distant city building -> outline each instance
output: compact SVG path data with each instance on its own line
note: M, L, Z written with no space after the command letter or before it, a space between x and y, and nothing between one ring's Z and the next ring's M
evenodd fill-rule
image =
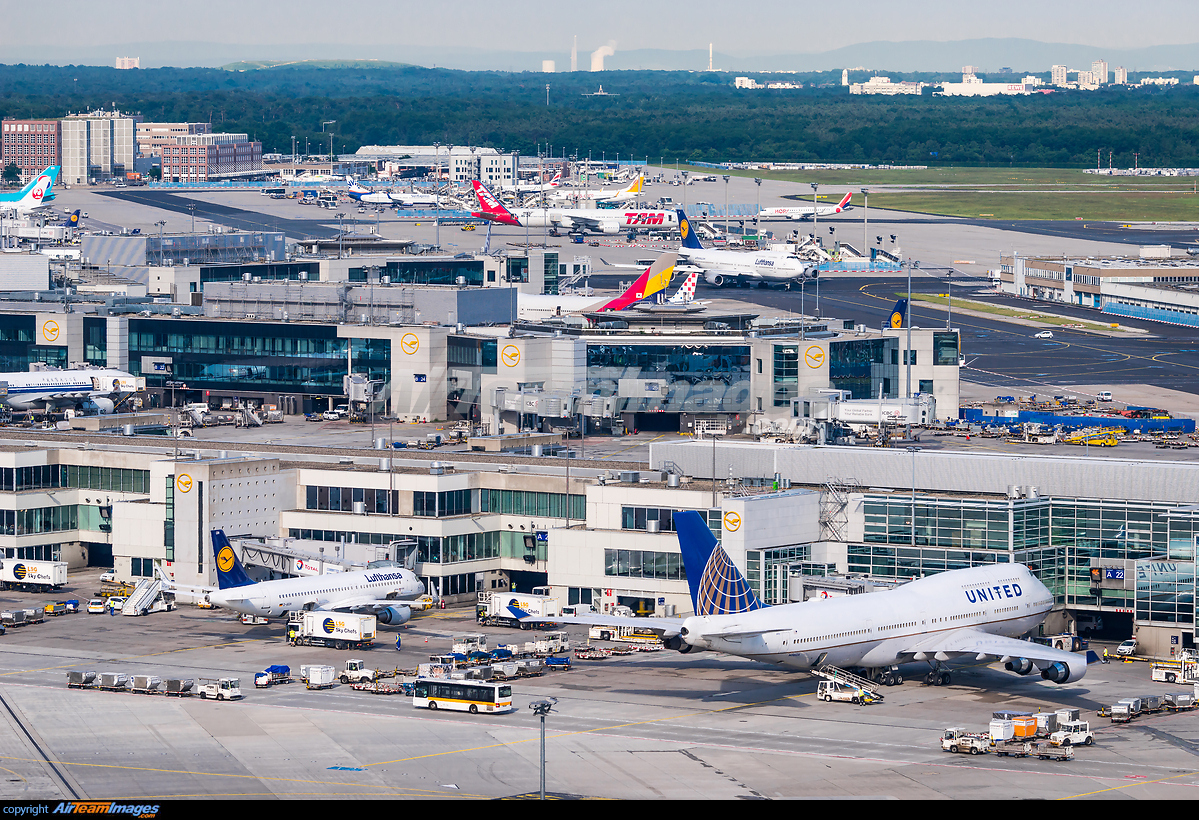
M1092 67L1091 71L1093 82L1100 85L1108 83L1109 71L1107 62L1103 60L1097 60L1092 62Z
M176 137L175 144L162 146L162 180L173 182L200 182L251 176L263 173L261 142L250 141L246 133L212 133Z
M902 82L894 83L887 77L876 76L871 78L865 83L855 83L850 86L851 94L866 95L920 95L922 91L928 84L917 82Z
M1128 83L1127 73L1127 69L1123 67L1118 67L1115 69L1114 84L1124 85Z
M451 180L457 182L468 182L477 180L489 186L511 185L515 183L516 154L503 154L493 148L471 148L455 146L449 153L449 171Z
M1055 65L1051 67L1051 84L1055 86L1065 86L1068 81L1068 68L1064 65Z
M60 183L66 185L84 184L116 177L124 177L125 173L134 169L135 146L135 117L115 111L95 111L84 114L72 115L61 119L62 168Z
M136 69L140 68L140 58L134 57L118 57L115 61L115 68L119 70L130 69Z
M142 156L161 156L161 150L163 146L176 144L176 137L212 133L211 123L154 123L138 122L135 130L137 153Z
M973 74L964 74L961 83L941 83L941 92L934 92L940 96L989 96L1023 94L1030 93L1031 89L1023 83L985 83Z
M1081 70L1077 72L1077 88L1084 90L1097 90L1099 82L1095 77L1093 72Z
M61 164L61 126L58 120L4 120L0 129L0 166L17 165L20 169L22 186L27 183L47 167Z
M542 60L542 73L555 73L555 67L556 65L554 60Z
M1147 85L1169 86L1178 85L1179 81L1177 78L1171 77L1156 77L1154 78L1144 78L1140 80L1140 85L1144 86Z
M964 75L969 74L976 74L983 73L981 68L975 66L963 66L961 73Z
M734 88L755 89L763 87L757 83L757 81L748 77L735 77Z

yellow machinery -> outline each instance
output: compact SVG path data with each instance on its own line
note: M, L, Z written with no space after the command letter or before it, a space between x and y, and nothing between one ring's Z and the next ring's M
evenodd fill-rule
M1088 429L1072 432L1064 437L1063 441L1070 444L1094 446L1117 446L1120 442L1119 435L1123 432L1118 429L1110 429L1088 428Z

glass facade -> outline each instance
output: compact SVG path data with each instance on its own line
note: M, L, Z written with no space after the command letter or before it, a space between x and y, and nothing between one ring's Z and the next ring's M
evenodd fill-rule
M369 514L394 514L398 509L399 491L354 487L332 487L313 485L307 485L306 490L306 509L310 510L354 512L354 503L361 503L365 505L365 511Z
M850 391L852 399L864 399L877 398L881 383L885 397L896 397L890 386L898 383L896 362L898 354L898 340L894 338L878 338L846 341L831 341L828 346L829 374L830 388Z
M480 512L559 518L567 519L566 494L508 490L480 489ZM584 520L586 512L586 495L570 495L569 517L573 520Z
M389 259L382 275L390 277L390 284L441 285L456 285L459 278L464 279L467 286L482 286L484 282L484 261L480 259L464 258L442 258L429 259Z
M1194 562L1151 561L1137 561L1135 568L1135 619L1141 621L1193 626L1195 619L1194 607L1196 574Z
M497 366L497 340L451 336L447 340L447 367L448 373L447 420L467 419L477 421L480 417L480 401L482 374L495 375Z
M605 565L604 572L606 576L628 578L643 578L669 580L687 580L681 554L639 550L605 549Z
M590 344L587 348L587 392L592 395L618 396L620 380L641 380L657 382L651 397L619 399L616 412L723 413L746 413L750 411L750 393L751 359L749 346L692 344L671 345L627 344Z
M933 336L933 349L934 365L940 366L949 365L957 365L959 358L959 341L957 332L935 332Z
M200 266L200 286L209 282L225 282L244 281L248 275L250 281L257 279L263 281L299 281L303 279L314 282L320 279L318 262L276 262L272 263L240 264L209 266Z
M336 326L283 323L243 323L206 320L165 320L131 319L129 323L129 347L130 373L146 376L148 388L163 387L165 375L141 372L141 356L173 357L173 379L186 383L189 389L335 394L342 392L342 376L347 373L349 339L338 339ZM372 340L359 349L369 367L377 367L382 349L379 342Z
M477 497L478 491L468 489L451 491L435 492L414 491L414 515L424 517L442 517L464 515L468 515L475 511L471 507L477 507L477 503L472 500Z
M790 401L798 396L799 355L799 345L774 345L773 350L773 407L785 407L790 406Z

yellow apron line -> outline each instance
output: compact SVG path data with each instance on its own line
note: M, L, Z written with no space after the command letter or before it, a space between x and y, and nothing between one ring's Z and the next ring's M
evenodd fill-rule
M1087 793L1083 793L1067 797L1057 798L1060 800L1065 800L1096 795L1127 788L1134 786L1142 786L1165 782L1183 777L1199 774L1199 771L1191 771L1185 773L1153 780L1139 781L1123 784L1109 788Z

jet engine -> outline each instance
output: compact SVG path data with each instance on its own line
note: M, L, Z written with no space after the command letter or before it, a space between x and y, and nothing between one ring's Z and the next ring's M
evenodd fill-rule
M1033 670L1034 666L1030 660L1025 658L1015 658L1005 663L1005 669L1022 676L1030 674Z
M600 227L600 231L604 234L617 234L621 231L621 226L615 222L603 222Z
M724 284L724 278L721 274L708 272L710 273L705 273L705 281L710 284L716 287L722 287Z
M84 411L88 413L94 413L98 415L102 415L111 414L114 409L114 402L110 399L102 397L94 397L83 402L82 406Z
M411 609L406 606L390 606L375 613L378 624L390 626L399 626L408 622L411 618Z
M677 651L682 654L704 651L702 648L693 646L685 641L680 635L675 635L663 639L663 646L667 649Z
M1041 677L1045 680L1060 684L1071 683L1080 679L1084 676L1086 669L1085 662L1081 662L1077 670L1071 668L1071 666L1062 662L1056 662L1041 671Z

